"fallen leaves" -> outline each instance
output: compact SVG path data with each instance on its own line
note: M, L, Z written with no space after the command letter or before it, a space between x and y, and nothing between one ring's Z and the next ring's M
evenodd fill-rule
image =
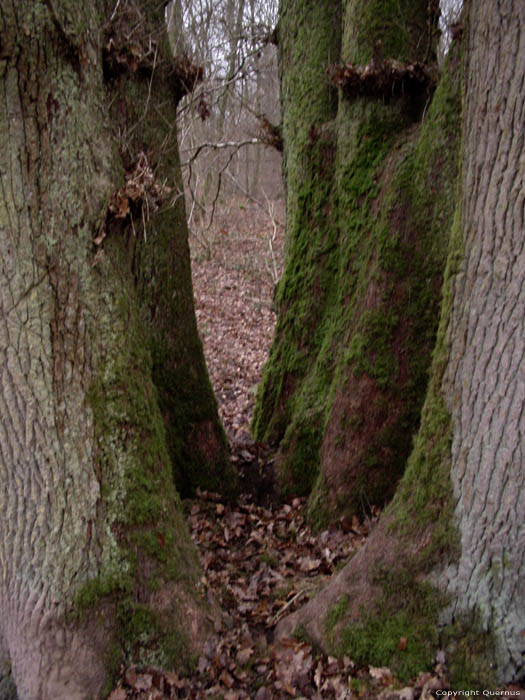
M133 165L125 172L125 184L114 191L110 197L104 221L92 242L99 247L107 235L112 220L130 220L133 226L133 219L141 220L142 225L145 226L153 212L157 211L172 190L168 185L157 180L152 166L149 161L147 154L141 151Z
M255 390L259 382L272 338L275 321L273 298L275 281L273 277L273 261L269 253L268 242L273 235L272 223L260 209L245 200L232 200L233 204L226 210L217 211L215 223L210 231L194 231L190 238L192 253L192 269L196 314L211 381L219 404L219 410L232 450L233 462L251 462L254 458L249 427L255 400ZM279 228L272 248L279 275L282 264L284 241L284 232ZM283 203L279 202L278 218L284 220ZM209 254L203 256L199 254L204 245Z
M321 700L380 697L384 700L429 700L437 687L447 688L444 653L439 651L435 673L421 674L413 686L395 690L395 681L389 668L356 668L351 659L323 655L306 640L282 639L273 644L273 629L278 621L311 598L363 543L380 516L377 508L367 521L344 517L320 533L314 535L304 519L304 499L297 498L278 506L274 504L272 456L266 447L254 444L248 431L254 400L252 388L258 384L273 331L272 282L265 272L262 249L265 243L264 230L253 229L251 242L233 235L235 221L227 220L228 237L221 233L222 259L201 260L193 267L198 321L210 374L232 449L233 460L241 470L244 485L257 500L245 495L236 506L223 502L218 494L203 492L185 506L191 534L198 551L203 574L201 582L223 611L190 676L153 668L123 668L119 684L108 700L158 700L165 698L244 700L278 700L291 698ZM397 646L402 653L408 641L402 636ZM126 204L116 202L117 210L125 214Z
M351 661L320 656L307 642L286 638L272 645L273 628L280 617L294 610L318 590L341 564L363 544L378 515L366 523L355 521L351 531L345 532L340 522L315 535L304 520L305 499L297 498L281 506L263 507L243 498L238 506L222 502L218 494L200 491L196 499L185 504L191 535L198 549L203 575L202 582L223 610L222 618L215 621L215 634L207 640L192 677L185 677L156 669L124 669L120 687L115 690L109 700L173 698L197 698L220 697L241 700L249 698L349 698L349 682L355 668Z
M306 523L303 515L304 499L296 499L277 508L265 508L246 501L237 507L215 503L216 495L204 492L191 507L188 521L194 542L199 548L202 567L208 584L214 591L218 590L221 606L232 614L241 615L253 625L273 627L281 616L281 611L292 612L323 584L336 568L362 545L372 521L359 526L359 531L344 533L340 525L334 525L318 535L314 535Z

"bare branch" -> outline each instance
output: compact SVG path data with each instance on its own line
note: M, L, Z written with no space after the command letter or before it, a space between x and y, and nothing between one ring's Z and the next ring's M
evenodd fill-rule
M253 138L237 142L225 142L221 143L209 142L200 144L196 149L189 160L181 164L185 167L191 164L205 148L216 150L231 148L235 149L235 152L241 148L248 145L267 145L263 141L257 138Z

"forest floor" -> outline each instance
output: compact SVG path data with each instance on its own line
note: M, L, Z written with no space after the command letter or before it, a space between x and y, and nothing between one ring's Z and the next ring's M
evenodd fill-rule
M219 495L205 492L185 504L188 525L198 550L203 573L203 582L223 613L190 675L154 669L124 669L118 687L111 693L110 700L180 698L228 700L310 698L314 699L379 698L386 700L431 700L437 690L449 688L444 663L437 663L432 672L423 672L409 682L399 683L388 668L358 667L352 659L326 656L305 638L273 640L276 622L308 600L360 548L380 515L377 508L366 521L342 519L320 533L312 533L303 516L304 500L296 497L283 504L274 499L271 454L255 446L249 427L257 387L272 338L275 319L273 307L274 286L281 272L283 253L282 206L274 208L273 221L254 205L236 202L218 214L211 230L192 235L193 278L197 318L211 379L230 444L232 460L238 467L245 493L235 505L223 501Z
M211 230L195 232L190 238L192 254L192 270L197 321L204 348L210 378L218 400L220 416L227 434L233 459L243 459L242 450L253 444L249 426L255 402L255 394L272 339L275 320L273 297L275 286L282 272L284 242L283 237L284 210L282 200L273 205L272 218L256 205L248 202L233 200L228 207L218 211Z

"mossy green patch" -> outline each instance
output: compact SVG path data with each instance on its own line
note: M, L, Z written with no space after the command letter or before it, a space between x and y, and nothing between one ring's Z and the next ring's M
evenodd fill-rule
M138 311L142 323L149 333L145 348L151 357L151 370L165 431L164 436L173 470L172 474L179 492L184 497L192 495L197 487L222 492L232 497L236 490L236 476L229 461L227 440L218 416L217 405L209 379L195 319L186 216L183 202L180 198L155 212L154 217L140 216L136 224L136 234L130 234L127 249L127 264L137 291ZM173 125L176 121L176 104L167 82L161 79L162 70L158 70L152 76L153 84L141 78L140 72L123 74L118 83L120 97L127 105L127 119L142 125L141 130L132 130L125 146L124 158L132 164L140 152L147 150L149 162L159 181L169 182L175 190L183 189L178 150L165 146L174 139ZM143 110L146 103L164 117L163 121L143 119ZM162 42L160 60L170 61L168 43ZM119 115L115 100L116 120ZM153 9L158 20L158 8Z
M384 502L390 497L406 463L419 422L439 316L439 301L451 222L454 209L460 105L458 72L445 73L421 125L413 124L414 113L403 100L387 104L364 99L340 100L337 114L327 108L322 122L316 120L299 142L294 131L286 173L288 182L287 261L278 292L278 316L275 338L259 389L252 428L257 438L279 445L279 466L287 489L313 490L308 513L319 521L361 508L363 503ZM284 69L283 81L291 81L283 109L296 115L306 98L299 89L300 71L289 77ZM335 450L341 467L336 499L332 498L333 483L326 484L318 477L322 458L332 462ZM354 415L356 419L337 430L328 430L333 415ZM334 402L348 402L343 411L334 411ZM286 24L281 28L285 43L296 40L286 36ZM327 496L322 519L317 508ZM382 412L381 401L391 408ZM362 376L373 381L360 383ZM314 493L323 486L323 495ZM373 468L374 480L367 476Z
M100 577L90 580L77 590L75 597L75 604L76 608L80 613L87 610L92 609L99 603L101 599L106 598L115 594L120 595L128 595L132 592L133 586L133 579L131 575L127 574L115 574L109 575L104 578Z
M342 649L356 664L388 667L400 681L406 681L416 676L418 672L431 669L434 648L430 645L438 640L429 638L427 621L419 626L415 625L408 612L403 610L391 615L384 606L372 614L363 611L358 625L346 627L342 636ZM401 640L406 640L406 646L401 652L400 645L405 645Z
M329 643L333 644L333 632L335 625L343 619L346 612L347 612L349 601L348 595L342 595L330 609L329 609L325 619L325 627L329 641Z
M316 467L319 462L320 436L319 423L314 416L307 416L300 424L293 422L289 427L283 439L282 447L285 451L288 447L288 439L298 441L295 447L290 446L290 457L280 469L279 478L283 494L293 494L303 496L310 494L317 471Z
M450 478L450 460L452 437L452 427L450 413L445 403L441 388L445 368L448 357L448 346L447 333L452 302L451 280L462 258L463 238L460 223L460 207L456 211L449 243L449 251L445 273L440 322L432 360L431 377L423 410L421 423L405 473L391 506L391 511L394 515L393 526L400 527L408 534L416 529L421 530L428 525L432 525L432 538L425 551L428 562L436 563L440 560L457 556L459 542L453 515L455 503Z
M105 662L105 667L107 670L107 675L105 684L102 693L102 697L106 697L109 696L114 687L120 669L122 658L122 652L118 644L119 643L111 643L107 651Z
M345 60L360 64L367 64L375 53L378 40L382 42L381 50L383 56L409 62L427 60L435 56L436 35L433 35L437 18L429 16L428 11L429 4L423 3L418 0L370 0L365 3L355 0L351 0L347 5L348 18L344 40Z
M460 208L456 207L448 244L439 327L432 359L431 376L423 409L421 423L408 464L393 501L384 513L390 532L396 542L396 562L389 568L378 566L371 581L380 591L371 607L362 611L359 621L338 629L335 637L338 648L362 663L390 666L402 680L430 666L437 648L446 648L448 662L453 665L452 682L460 687L476 687L476 675L482 684L491 680L480 672L482 660L490 657L490 636L479 629L467 643L462 641L463 630L472 629L471 623L443 629L439 618L448 604L447 598L427 581L429 574L438 571L457 556L459 538L454 525L454 500L450 479L451 419L442 394L443 376L448 357L448 331L452 298L451 280L461 260L463 244L460 223ZM448 125L457 123L458 100L450 98L458 89L451 89L458 78L445 74L415 149L407 153L410 160L421 150L421 158L433 163L432 148L445 148L446 142L432 140L434 118L441 130L437 134L447 134ZM408 188L417 187L420 174L410 169L416 175L412 179L402 167L398 175ZM448 179L443 194L454 203L453 182ZM435 211L433 221L440 225L442 212ZM442 160L438 162L441 167L451 167ZM406 639L406 644L399 645L400 638ZM429 184L425 177L421 182Z
M442 598L429 584L418 582L412 578L412 572L402 571L378 571L375 578L381 583L383 594L367 608L362 608L358 621L347 620L348 597L342 596L330 610L326 618L326 626L328 642L333 651L348 655L357 665L387 666L399 680L406 681L416 676L420 671L429 670L432 666L438 642L437 620Z
M180 500L174 485L170 457L167 449L164 422L159 408L158 391L152 380L152 358L147 327L142 320L130 268L123 262L126 255L122 241L115 238L106 245L106 272L114 285L113 293L104 297L102 302L111 306L112 314L100 314L99 326L105 325L106 346L100 348L96 365L99 371L93 377L88 393L89 409L92 413L96 447L95 458L101 497L97 522L91 524L93 535L104 544L98 576L85 582L77 591L75 602L76 609L82 617L101 606L116 617L115 637L118 641L121 659L166 662L174 660L182 647L178 640L182 633L178 627L179 614L176 610L160 619L151 602L155 593L178 582L190 592L196 589L198 566L195 552L182 516ZM176 651L170 650L176 642Z
M190 655L186 637L183 630L171 622L177 616L174 609L171 614L161 616L148 606L124 600L120 602L117 608L117 618L121 631L121 637L124 641L124 650L126 658L131 659L138 665L172 668L189 663Z
M446 651L448 663L451 685L454 690L488 690L495 689L498 685L496 675L492 666L488 661L496 658L493 638L489 632L483 630L477 619L459 619L459 620L441 630L441 638L440 645Z
M382 389L388 388L396 378L398 370L398 364L393 351L392 339L399 322L398 316L395 312L386 310L367 310L361 314L356 330L353 334L349 347L345 354L345 361L353 366L354 373L358 375L364 372L376 379L378 386Z

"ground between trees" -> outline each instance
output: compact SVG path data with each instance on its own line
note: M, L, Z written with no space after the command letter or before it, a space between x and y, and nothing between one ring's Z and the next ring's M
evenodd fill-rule
M231 477L196 334L183 334L181 307L172 304L180 289L169 280L189 280L184 224L176 207L162 208L162 199L176 186L157 176L173 176L178 156L163 149L175 126L135 129L147 107L167 116L174 98L163 90L174 77L178 96L181 86L162 45L163 15L154 3L122 3L122 14L106 27L80 9L75 17L64 3L2 5L3 152L9 155L1 170L5 197L1 213L4 277L0 296L5 344L1 399L8 419L1 463L7 489L2 501L1 650L9 659L22 698L99 695L111 659L163 665L177 663L191 645L175 623L184 617L197 649L206 624L204 595L194 595L199 576L172 482L171 463L181 488L190 491L205 477L229 484ZM464 664L464 682L485 683L487 660L494 658L499 679L518 677L523 668L520 573L524 548L519 527L522 455L515 443L522 427L523 387L511 392L523 353L521 202L516 166L524 144L512 129L514 114L523 114L523 99L517 86L523 74L523 51L500 52L502 70L487 72L494 89L488 103L481 70L489 27L499 27L499 46L519 47L524 9L509 0L499 0L490 8L472 0L466 26L466 125L479 120L479 130L465 130L461 196L450 245L441 328L419 440L397 497L365 547L310 606L279 626L281 635L291 629L363 660L415 655L403 672L429 657L440 641L427 624L447 602L435 594L437 574L452 599L447 654ZM333 166L334 123L311 123L295 155L285 149L287 173L300 182L301 146L316 162L315 187ZM203 425L188 433L204 450L204 460L191 474L185 468L190 455L181 444L176 426L181 416L178 392L192 405L196 392L203 397ZM344 63L361 55L373 62L400 49L385 15L387 35L357 34L343 37ZM297 0L283 5L304 31L320 25L326 36L342 20L336 6L320 18L318 6ZM351 174L352 196L372 207L384 183L374 178L381 159L372 158ZM126 136L116 160L108 122L100 118L107 85L117 90L119 115L112 115ZM473 484L479 496L486 497L489 480L499 498L484 500L495 527L478 530L469 518ZM504 367L495 365L496 385L473 391L473 380L498 342L503 344ZM383 126L389 110L359 105L345 116L374 127ZM481 147L502 184L496 195L476 173ZM422 26L435 27L421 3L403 5L413 20L406 46ZM312 200L296 195L289 181L289 223L297 214L305 227ZM472 416L480 416L484 453L494 455L494 470L476 470L478 448ZM367 340L377 341L378 319L369 318L348 359L354 363ZM395 112L394 127L416 126L427 110L420 102L412 110ZM358 368L382 388L392 368L363 362ZM451 539L449 472L462 546L455 549ZM129 54L121 38L139 25L147 30ZM413 622L414 605L403 605L392 593L406 588L424 620ZM180 355L190 347L198 363L188 377ZM194 327L191 295L180 293L187 312L185 331ZM285 665L313 648L305 642L283 656ZM466 656L460 638L466 630L479 647ZM377 650L371 632L389 632L388 647ZM487 321L487 307L497 310L505 322L494 329ZM335 116L335 94L330 87L320 101ZM347 2L343 19L354 27L356 4ZM377 603L368 618L354 609L362 601ZM491 451L493 421L505 438ZM480 263L488 262L486 284L476 285ZM374 145L372 129L360 131L365 143ZM414 531L421 508L427 508L427 520ZM178 552L177 571L165 549ZM310 434L306 414L298 433ZM102 2L97 6L106 20L110 7ZM472 612L480 613L480 629L472 624ZM329 245L315 251L320 257L331 252ZM509 421L496 420L502 405ZM78 157L71 169L71 142ZM494 242L485 252L479 238ZM491 403L486 392L505 398ZM319 211L331 214L325 198ZM373 16L363 14L361 30ZM351 129L342 142L352 145ZM509 219L493 216L503 209Z

